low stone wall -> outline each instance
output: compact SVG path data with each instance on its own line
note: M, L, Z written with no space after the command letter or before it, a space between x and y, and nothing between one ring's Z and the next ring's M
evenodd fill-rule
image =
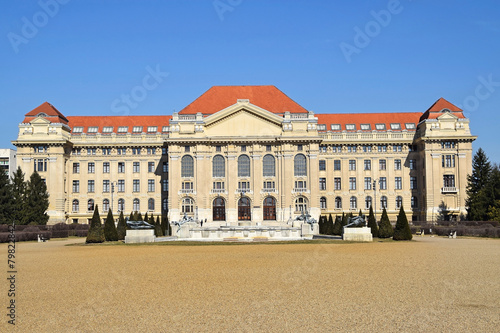
M371 229L369 227L349 228L344 227L343 232L343 240L348 241L369 242L373 241L373 237L371 233Z

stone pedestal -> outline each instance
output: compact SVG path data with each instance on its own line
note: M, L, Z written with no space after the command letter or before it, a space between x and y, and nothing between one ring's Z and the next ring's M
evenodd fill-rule
M371 229L369 227L349 228L344 227L343 230L343 240L350 241L369 242L373 241L373 237L371 233Z
M316 223L312 224L312 226L311 228L311 224L305 223L303 223L301 227L301 231L302 237L308 238L312 239L313 235L315 235L319 234L319 225Z
M137 229L135 230L127 230L126 233L125 239L125 243L140 243L155 242L155 240L154 229Z

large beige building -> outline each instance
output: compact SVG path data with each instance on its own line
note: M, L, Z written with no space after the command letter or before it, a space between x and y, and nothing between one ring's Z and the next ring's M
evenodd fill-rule
M465 198L466 176L471 172L472 150L471 143L476 137L471 135L468 120L459 108L441 98L425 112L400 113L316 114L303 108L274 86L217 86L210 89L181 111L170 116L65 116L47 102L26 114L16 141L18 164L28 175L36 169L46 181L50 196L49 223L89 221L96 204L102 211L111 208L113 213L137 211L157 215L167 212L171 220L177 220L185 214L210 225L279 225L307 210L316 219L320 214L367 211L372 204L379 217L384 206L393 220L402 204L412 220L436 220L440 204L445 204L450 215L455 218L465 213Z

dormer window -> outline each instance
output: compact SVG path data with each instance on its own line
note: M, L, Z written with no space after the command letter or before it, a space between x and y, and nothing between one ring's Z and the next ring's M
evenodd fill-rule
M415 123L406 123L405 126L407 130L412 130L416 128Z
M324 124L318 124L317 126L317 130L320 131L326 131L326 125Z
M143 128L142 126L134 126L132 132L135 133L141 133Z
M88 127L87 132L87 133L91 133L94 134L98 132L98 127Z
M360 127L360 129L364 131L368 131L371 130L371 125L369 124L361 124Z
M102 133L112 133L113 131L113 127L109 126L105 126L107 127L103 127Z
M74 127L73 129L73 133L82 133L83 131L83 127Z
M386 129L386 128L385 124L379 124L381 123L375 125L376 130L378 130L385 131Z
M446 108L445 108L440 111L443 113L449 113L452 111L450 109Z
M169 132L169 126L163 126L162 128L162 132L165 132L163 133L168 132Z
M153 133L157 132L157 126L148 126L147 131L149 133Z
M37 114L37 117L47 117L47 114L42 112L42 113Z
M341 131L341 125L339 124L331 124L331 130L334 131Z
M355 131L356 129L356 125L354 124L346 124L345 127L347 131Z
M120 126L119 128L118 126L118 131L116 132L121 133L127 133L128 131L128 127L126 126Z
M401 125L398 123L391 123L390 126L391 126L391 130L401 130Z

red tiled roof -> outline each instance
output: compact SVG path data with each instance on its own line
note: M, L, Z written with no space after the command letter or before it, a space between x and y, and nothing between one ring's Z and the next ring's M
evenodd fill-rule
M361 124L370 124L370 130L376 130L375 124L385 124L386 130L391 129L390 123L399 123L402 130L406 129L405 123L413 123L416 127L422 114L421 112L407 112L403 113L356 113L352 114L348 113L344 114L314 114L318 119L318 124L327 124L327 131L331 131L331 124L341 124L341 131L346 130L346 124L352 124L356 125L356 130L361 130ZM415 130L414 128L409 130Z
M54 107L54 106L47 102L43 103L26 114L23 123L28 123L37 117L41 113L43 113L47 116L43 118L45 118L53 123L61 123L68 124L68 119Z
M459 118L466 118L463 114L463 110L441 97L440 99L439 99L421 116L420 121L426 119L435 119L441 115L443 109L447 109L451 111L451 113Z
M248 99L250 103L260 107L268 111L278 114L283 114L287 111L294 113L307 113L307 110L294 101L276 87L271 85L266 86L216 86L212 87L185 108L178 113L181 114L195 114L199 112L205 115L212 114L224 109L236 103L238 99Z
M118 127L123 126L128 127L128 133L131 133L134 126L143 126L143 132L147 132L147 126L158 126L158 132L161 132L163 126L169 126L169 120L173 117L169 116L152 116L68 116L69 123L68 125L73 129L76 127L83 127L83 133L87 133L88 127L98 127L98 132L102 134L103 127L112 126L113 128L113 133L117 133Z

